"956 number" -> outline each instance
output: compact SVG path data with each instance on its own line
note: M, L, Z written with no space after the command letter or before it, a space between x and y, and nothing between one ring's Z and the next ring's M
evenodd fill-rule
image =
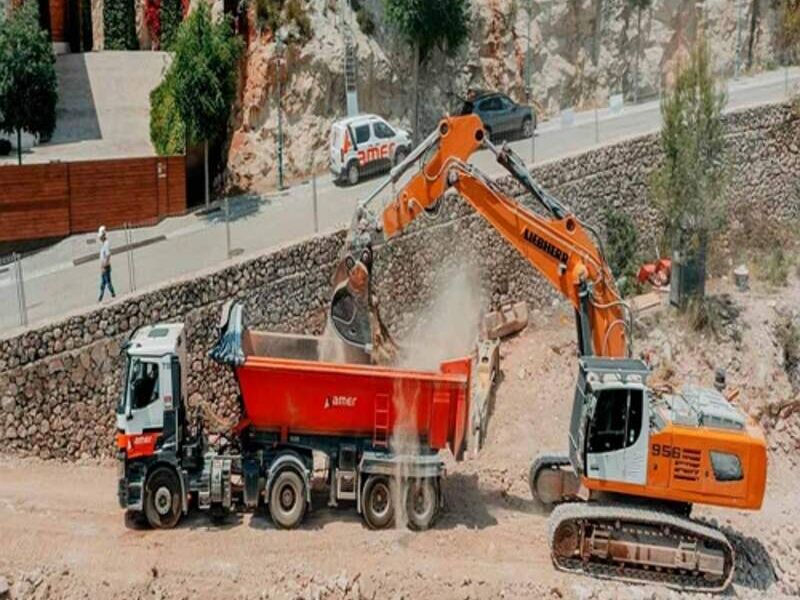
M651 452L653 456L661 456L667 458L680 458L681 454L681 448L665 444L653 444Z

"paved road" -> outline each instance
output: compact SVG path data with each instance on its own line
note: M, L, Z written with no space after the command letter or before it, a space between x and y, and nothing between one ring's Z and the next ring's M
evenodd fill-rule
M227 258L226 229L223 213L218 211L207 215L195 214L169 219L154 227L136 229L133 234L136 241L160 240L132 251L136 289L141 289L180 275L187 274L224 262ZM27 257L22 262L28 319L31 324L89 306L96 302L99 280L99 269L96 259L75 266L74 261L98 251L92 235L71 237L47 249ZM529 161L535 144L535 163L552 160L626 138L656 131L660 126L659 103L652 102L625 108L618 114L612 114L606 109L577 114L573 125L566 126L558 119L542 123L534 142L530 139L513 142L511 147ZM312 191L310 182L295 184L290 190L263 198L239 197L231 201L230 237L232 249L249 254L312 234L314 230ZM336 187L326 173L317 179L318 217L320 231L333 230L348 222L358 199L365 197L377 184L379 179L369 180L351 188ZM783 71L767 73L730 83L728 110L777 101L786 97L786 84ZM20 319L13 268L0 268L0 335L8 335L19 327ZM113 258L113 278L119 297L131 292L128 264L129 253L120 253ZM489 152L476 153L472 162L488 174L495 175L502 171ZM789 89L800 83L800 67L789 70ZM121 247L124 243L124 232L111 232L112 246Z

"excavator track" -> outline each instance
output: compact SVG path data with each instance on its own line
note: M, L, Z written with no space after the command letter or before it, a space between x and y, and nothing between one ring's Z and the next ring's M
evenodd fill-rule
M683 591L706 592L720 592L726 589L732 580L734 569L734 550L725 536L718 530L669 512L644 508L572 502L555 507L549 521L549 541L553 562L559 570L602 578L635 583L655 583Z

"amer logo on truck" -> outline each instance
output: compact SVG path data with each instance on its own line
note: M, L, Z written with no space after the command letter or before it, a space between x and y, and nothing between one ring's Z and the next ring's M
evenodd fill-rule
M329 396L325 398L324 407L326 409L336 407L343 407L354 408L356 404L357 398L353 396Z

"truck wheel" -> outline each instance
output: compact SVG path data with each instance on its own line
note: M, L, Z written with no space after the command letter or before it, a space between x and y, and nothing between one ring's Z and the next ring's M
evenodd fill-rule
M274 523L284 529L292 529L297 527L303 519L307 506L304 481L294 470L286 469L279 473L271 487L270 494L269 510Z
M370 529L385 529L393 524L395 515L394 498L394 487L388 477L372 475L368 479L364 489L363 515L366 523Z
M437 510L439 502L438 490L432 478L425 478L410 480L407 485L406 498L406 507L408 519L408 525L411 530L422 531L428 529L432 524L437 514Z
M147 481L145 493L144 510L147 520L151 527L159 529L169 529L174 527L179 521L182 511L180 496L180 483L175 473L170 469L161 467L155 470Z
M360 170L358 162L354 161L348 165L346 173L346 178L349 185L355 185L359 182L360 176Z

